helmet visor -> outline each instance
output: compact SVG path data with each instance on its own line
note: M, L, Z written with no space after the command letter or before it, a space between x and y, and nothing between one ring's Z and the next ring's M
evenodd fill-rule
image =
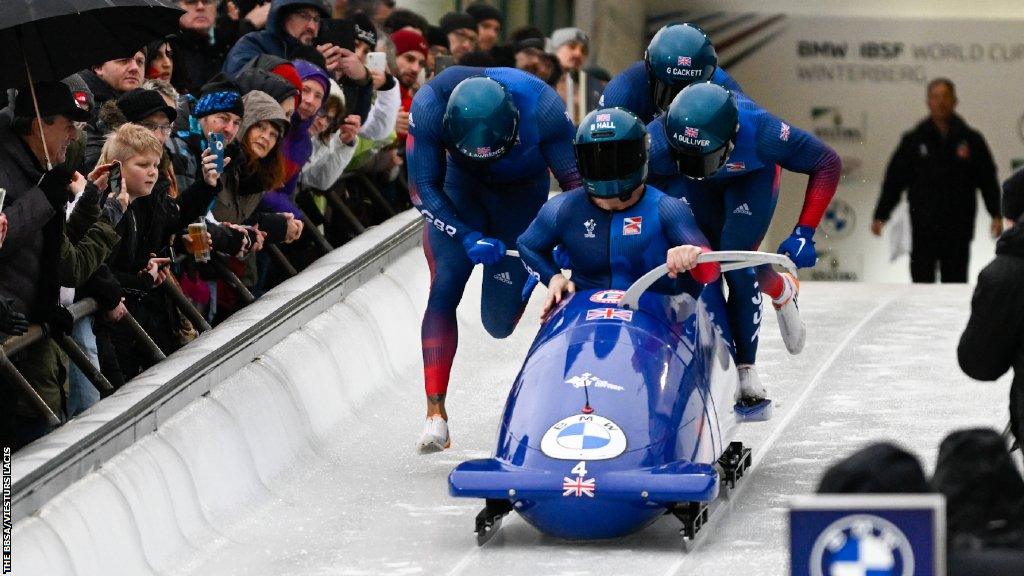
M732 141L727 141L724 145L715 150L705 154L682 151L670 147L672 157L676 166L680 173L690 178L700 180L713 176L726 162L733 148Z
M643 167L647 160L646 140L614 140L616 141L592 142L576 144L574 148L581 176L585 179L593 181L611 181L625 178Z
M688 84L683 82L679 82L671 84L667 84L658 79L652 79L651 84L651 92L656 106L661 112L666 112L675 96Z

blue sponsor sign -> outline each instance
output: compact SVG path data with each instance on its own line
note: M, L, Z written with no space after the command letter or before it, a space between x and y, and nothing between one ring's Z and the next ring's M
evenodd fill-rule
M789 513L790 539L790 574L794 576L945 576L945 502L941 495L877 494L829 495L796 496L792 501Z

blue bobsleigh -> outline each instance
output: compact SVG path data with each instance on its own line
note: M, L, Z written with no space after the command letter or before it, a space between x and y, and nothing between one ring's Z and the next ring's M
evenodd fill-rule
M479 544L494 534L503 516L514 510L544 534L571 539L616 538L639 530L668 512L683 521L682 535L692 538L708 518L707 504L717 498L722 482L734 484L751 461L750 450L731 440L735 427L744 417L733 404L738 380L721 281L708 285L697 294L663 295L642 291L664 272L663 267L640 280L629 291L609 290L579 292L564 300L542 326L512 387L501 422L495 457L462 462L448 477L451 495L486 499L486 506L475 519ZM745 253L758 255L758 260L721 266L725 270L750 265L784 257L759 253ZM727 261L726 253L712 253L701 257Z

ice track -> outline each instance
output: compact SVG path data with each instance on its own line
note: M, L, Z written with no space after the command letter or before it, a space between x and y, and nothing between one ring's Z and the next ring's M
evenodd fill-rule
M786 573L785 498L811 491L828 463L872 440L891 439L920 453L931 469L941 437L956 427L1005 425L1008 377L996 383L973 383L956 368L955 347L969 310L970 287L805 283L800 303L810 336L804 353L792 358L784 350L771 309L766 309L758 368L777 404L773 421L745 425L740 437L754 450L754 467L717 508L708 527L683 554L676 520L665 517L638 534L616 541L573 543L543 537L514 514L507 518L500 534L482 548L476 547L472 522L482 503L447 496L446 474L462 460L490 456L504 399L537 327L539 290L514 335L503 342L489 338L479 323L479 275L472 279L460 310L460 345L448 398L454 448L436 456L417 456L412 447L422 424L423 403L418 324L426 297L427 272L421 251L412 250L382 274L147 436L47 504L39 513L15 525L15 573L24 575L95 574L293 575L428 574L704 574L753 576Z

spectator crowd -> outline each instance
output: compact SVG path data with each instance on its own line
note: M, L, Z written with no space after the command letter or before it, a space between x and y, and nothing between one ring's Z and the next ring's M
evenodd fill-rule
M183 11L178 32L115 60L100 62L58 82L39 82L32 86L0 95L0 187L6 191L0 215L0 337L17 337L38 324L50 336L25 339L9 357L14 366L60 423L79 415L100 399L100 393L80 363L68 360L67 336L115 389L196 337L202 326L214 325L312 261L370 226L410 206L403 161L413 94L449 65L518 67L545 80L570 102L594 103L581 86L599 95L602 73L584 70L589 38L577 28L558 29L549 37L533 26L511 31L502 44L503 14L483 1L444 15L436 25L388 0L175 0ZM20 448L55 427L13 382L0 384L0 445ZM92 298L99 305L97 314L75 316L73 303Z

